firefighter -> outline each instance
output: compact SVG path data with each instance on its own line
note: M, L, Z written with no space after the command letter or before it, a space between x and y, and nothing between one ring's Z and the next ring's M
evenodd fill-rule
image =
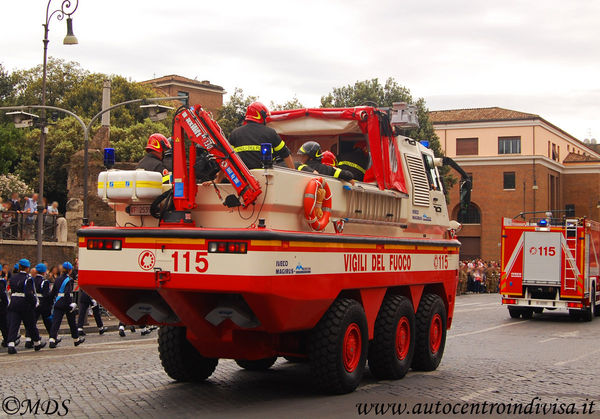
M288 168L294 169L294 164L289 151L285 143L273 129L266 126L266 119L270 114L266 106L259 102L254 102L249 105L247 109L243 126L237 128L229 135L229 141L242 160L249 169L262 168L260 147L262 143L271 143L274 158L282 158Z
M84 323L87 316L89 307L91 306L93 315L98 329L98 334L103 335L107 329L104 325L101 317L100 308L96 300L91 298L83 289L79 289L79 314L77 327L79 336L86 336L83 327Z
M337 167L352 172L353 178L359 181L362 181L369 165L369 155L366 141L362 140L355 143L352 150L349 152L343 153L338 156L338 160Z
M35 309L38 302L36 297L35 286L33 280L29 274L30 264L29 260L25 259L21 259L18 263L18 272L12 275L9 281L11 292L11 298L7 309L8 331L8 354L17 354L16 343L22 321L26 330L31 337L34 343L34 348L37 352L47 344L42 342L36 325L35 316Z
M353 183L354 181L352 172L323 164L322 159L321 147L316 141L308 141L303 144L297 152L301 157L301 162L297 170L312 172L316 172L320 174L332 176L339 179Z
M51 317L52 303L50 295L50 291L51 285L49 281L45 279L44 274L47 270L45 263L38 263L32 271L35 270L35 275L33 278L38 304L35 310L35 322L41 317L46 330L50 333L52 322ZM33 347L33 343L28 333L27 332L26 337L25 347L29 348Z
M2 341L1 346L6 348L8 341L7 314L8 296L6 292L7 286L7 281L5 277L5 274L2 270L2 265L0 265L0 316L0 331L2 335Z
M78 335L76 322L77 306L72 299L72 294L74 286L74 282L70 275L73 270L73 265L67 261L62 264L63 274L56 279L51 294L51 298L56 298L53 306L52 325L50 335L50 348L55 348L57 344L57 335L64 315L66 315L70 330L71 336L74 340L74 346L78 346L86 340Z
M153 133L148 139L146 147L146 155L141 159L136 168L140 168L149 171L153 171L161 173L163 177L163 183L168 183L170 179L169 169L165 165L163 161L165 151L171 148L170 143L164 135L157 133Z

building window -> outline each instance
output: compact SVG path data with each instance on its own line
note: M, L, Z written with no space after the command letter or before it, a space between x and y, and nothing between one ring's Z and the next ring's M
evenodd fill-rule
M480 212L477 206L471 203L470 203L465 212L459 209L457 216L457 221L462 224L481 224L481 217Z
M515 172L504 172L503 175L503 189L508 190L513 190L515 189L516 181Z
M456 138L456 155L478 155L478 138Z
M182 104L187 105L187 101L189 100L189 93L184 91L178 91L177 94L177 96L182 97L184 97L184 99L181 99Z
M517 137L498 137L498 154L521 154L521 136Z

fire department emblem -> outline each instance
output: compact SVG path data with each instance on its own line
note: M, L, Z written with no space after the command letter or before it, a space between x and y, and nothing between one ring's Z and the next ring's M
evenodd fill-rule
M530 247L529 252L532 255L536 255L537 251L538 250L534 247Z
M156 258L153 252L149 250L145 250L139 255L138 260L139 266L144 270L150 270L154 267L156 259Z

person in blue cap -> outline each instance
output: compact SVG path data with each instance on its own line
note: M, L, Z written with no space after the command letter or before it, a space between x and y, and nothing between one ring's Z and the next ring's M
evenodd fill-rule
M52 323L50 334L49 345L50 348L55 348L57 344L57 335L64 315L66 315L70 330L71 336L74 340L74 346L78 346L85 341L85 338L79 336L76 323L77 306L73 299L72 295L74 287L74 279L70 276L73 270L73 265L67 261L62 264L62 275L56 279L50 296L55 301L53 306Z
M7 286L7 280L5 277L5 273L3 272L2 265L0 265L0 331L2 335L2 347L7 347L8 341L7 313L8 300L8 296L6 292Z
M46 343L42 342L35 321L35 309L37 302L35 288L33 280L29 274L30 264L29 260L25 259L21 259L18 263L18 272L12 275L9 280L11 292L11 296L7 311L8 329L8 354L17 354L15 346L21 324L22 321L26 330L33 341L35 350L38 351L44 347Z
M50 295L51 289L51 285L44 275L48 269L44 263L38 263L32 271L35 271L35 276L32 274L36 292L36 296L38 300L38 304L35 310L35 315L36 325L39 318L41 317L48 334L50 333L52 322L51 318L52 302ZM34 346L30 336L26 334L25 348L30 348Z

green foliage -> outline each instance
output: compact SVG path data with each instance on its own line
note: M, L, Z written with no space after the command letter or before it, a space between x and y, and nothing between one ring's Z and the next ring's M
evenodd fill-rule
M370 80L360 81L355 82L355 84L333 89L329 94L321 97L321 107L345 107L362 106L366 105L380 107L392 106L392 102L405 102L412 103L413 99L408 88L399 85L393 78L388 78L384 85L380 85L379 79L375 78Z
M221 127L226 137L236 128L242 125L248 105L257 100L255 96L244 97L243 89L235 87L233 94L230 97L226 104L223 105L219 112L217 121Z
M160 133L168 137L172 135L170 131L163 122L154 122L146 118L145 120L124 128L111 128L111 141L115 149L117 160L122 161L138 161L144 156L145 152L144 148L150 135L154 133Z
M8 122L6 123L0 124L0 174L12 173L15 169L16 162L18 161L19 156L18 145L23 137L23 130L17 130L12 122Z

